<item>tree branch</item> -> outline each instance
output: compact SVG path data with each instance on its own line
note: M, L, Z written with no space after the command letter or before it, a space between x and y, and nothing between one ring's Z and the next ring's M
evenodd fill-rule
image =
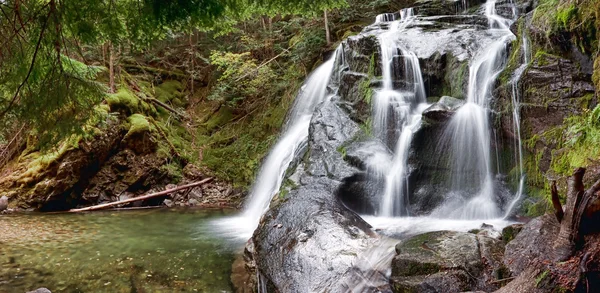
M22 88L27 82L32 72L35 65L36 60L42 41L46 28L47 28L48 20L52 11L50 10L45 20L40 33L30 65L27 75L18 87L9 104L0 114L0 119L2 119L14 104L18 97L19 93Z

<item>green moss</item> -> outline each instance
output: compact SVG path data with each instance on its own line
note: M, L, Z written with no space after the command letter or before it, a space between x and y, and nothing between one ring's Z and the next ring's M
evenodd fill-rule
M223 106L206 121L198 131L193 144L202 149L198 153L200 159L198 163L212 171L214 175L226 180L232 181L235 187L248 188L255 177L262 160L279 135L282 124L291 105L296 92L300 85L302 80L298 79L287 84L286 91L278 100L260 105L253 113L235 116L231 108Z
M154 94L155 98L165 103L171 104L178 107L184 106L184 103L182 101L185 95L182 91L184 86L179 81L175 80L167 80L162 83L154 88Z
M577 15L577 7L573 4L567 5L569 6L559 8L556 12L556 20L557 24L563 28L568 28L570 24L570 23Z
M176 183L177 182L181 181L183 178L183 172L181 167L178 163L174 162L168 162L160 167L160 170L165 173L168 177Z
M111 94L107 95L106 100L111 111L115 112L119 111L123 111L128 114L135 113L139 111L139 105L140 101L132 92L125 88L120 88L115 94Z
M226 106L222 106L216 113L211 116L209 120L203 123L203 134L209 134L216 130L216 128L221 127L232 120L233 116L232 109Z
M148 118L143 115L139 114L134 114L130 116L129 116L127 120L129 124L129 128L128 132L125 137L128 137L137 134L146 132L150 132L154 129L148 120Z
M69 151L78 148L82 137L74 135L62 142L59 148L43 152L35 152L27 155L20 159L31 160L27 165L27 170L19 176L18 183L21 184L27 184L35 181L43 174L47 167L59 161Z
M538 287L548 276L549 272L550 271L546 270L544 271L536 277L536 287Z

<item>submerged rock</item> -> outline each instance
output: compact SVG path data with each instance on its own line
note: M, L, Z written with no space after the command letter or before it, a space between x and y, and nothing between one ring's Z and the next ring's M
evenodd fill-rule
M39 288L37 289L32 291L26 292L29 293L52 293L49 289L45 288Z
M3 196L1 197L0 198L0 212L6 210L8 207L8 198L7 196Z
M397 254L392 261L392 272L390 281L394 292L460 292L472 290L493 290L498 288L493 282L501 278L503 269L501 259L504 246L502 242L496 239L471 233L444 231L439 231L417 235L403 241L396 245Z

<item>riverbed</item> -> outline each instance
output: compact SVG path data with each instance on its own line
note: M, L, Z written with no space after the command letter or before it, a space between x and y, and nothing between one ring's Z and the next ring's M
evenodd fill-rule
M228 210L192 210L153 209L132 211L111 211L76 214L14 214L0 216L0 292L24 292L45 286L54 293L60 292L231 292L231 264L243 243L234 243L216 235L213 229L207 229L209 222L233 214Z

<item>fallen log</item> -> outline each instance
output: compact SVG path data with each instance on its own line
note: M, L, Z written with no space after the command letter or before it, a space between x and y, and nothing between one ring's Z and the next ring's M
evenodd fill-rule
M83 208L69 210L69 212L78 212L98 210L114 206L152 198L160 196L165 195L178 191L198 186L202 185L209 182L213 180L212 176L211 178L207 178L197 182L169 189L163 191L141 196L124 200L92 206Z

